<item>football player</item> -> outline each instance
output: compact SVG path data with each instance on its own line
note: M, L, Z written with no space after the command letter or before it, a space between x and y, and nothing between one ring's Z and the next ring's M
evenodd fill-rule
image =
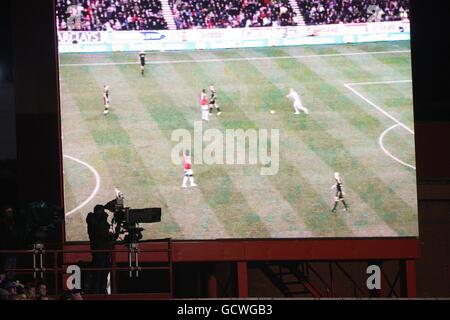
M203 88L200 97L200 104L202 116L202 120L209 121L209 114L208 103L208 99L206 95L206 90L204 89Z
M286 97L292 101L293 101L293 105L295 112L295 114L300 114L300 111L302 111L306 114L310 114L309 113L308 109L304 107L298 94L298 93L291 88L289 89L289 93Z
M103 96L104 110L103 114L106 115L109 113L110 100L109 97L109 86L105 85L104 84Z
M141 69L141 75L144 76L145 67L146 61L146 53L144 51L140 51L142 52L139 52L139 58Z
M187 184L188 184L189 181L191 187L195 187L197 186L195 183L194 178L194 174L192 168L192 162L189 150L186 150L183 158L184 174L182 186L182 188L188 188Z
M334 176L335 180L335 184L331 188L336 190L335 199L334 205L331 211L334 212L336 211L338 204L341 201L344 206L344 210L346 211L348 210L348 206L345 201L344 198L345 194L343 190L343 184L339 172L335 172Z
M217 115L221 115L221 111L219 106L217 103L217 96L215 87L211 83L210 87L210 91L209 108L209 113L211 116L214 108L215 108L217 112Z

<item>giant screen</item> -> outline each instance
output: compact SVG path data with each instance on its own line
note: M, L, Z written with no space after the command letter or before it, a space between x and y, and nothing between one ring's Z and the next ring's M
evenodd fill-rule
M56 15L58 32L60 91L64 172L64 194L67 240L83 240L87 238L85 218L96 204L104 204L122 193L127 207L135 208L162 207L162 222L144 226L144 238L202 239L259 238L400 237L418 235L413 107L410 44L409 0L328 1L324 0L118 0L114 1L56 0Z

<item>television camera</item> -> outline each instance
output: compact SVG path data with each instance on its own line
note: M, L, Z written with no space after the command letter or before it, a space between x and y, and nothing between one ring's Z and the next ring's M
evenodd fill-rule
M123 241L124 241L128 249L128 261L130 270L129 273L130 278L134 276L139 277L139 247L138 243L143 237L142 232L144 229L139 227L139 223L155 223L161 221L161 208L155 208L133 209L124 206L124 196L120 191L116 189L116 198L105 205L104 208L113 213L112 225L113 229L113 238L116 242L121 235L124 235Z
M161 221L161 208L155 208L133 209L124 206L124 196L120 191L116 189L116 198L105 205L104 208L113 213L112 225L113 229L113 237L115 241L118 240L121 235L124 235L123 241L128 244L138 242L143 238L142 232L144 229L139 227L139 223L156 223Z

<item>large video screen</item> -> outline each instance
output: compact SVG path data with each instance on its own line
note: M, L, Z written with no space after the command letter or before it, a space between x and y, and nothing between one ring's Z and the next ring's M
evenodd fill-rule
M355 1L333 0L118 0L114 1L56 0L56 15L58 33L60 90L66 223L66 236L69 241L87 239L86 217L93 208L120 197L126 208L162 208L161 222L143 225L143 239L173 238L178 239L381 237L418 236L414 129L408 0L369 0ZM111 221L115 209L108 213Z

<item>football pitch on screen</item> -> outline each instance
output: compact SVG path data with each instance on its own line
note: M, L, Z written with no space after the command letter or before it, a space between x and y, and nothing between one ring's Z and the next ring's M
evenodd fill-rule
M141 77L137 53L61 54L60 59L60 72L64 167L64 184L67 240L87 240L85 216L97 204L103 204L115 198L115 187L125 195L125 205L133 208L162 207L163 216L160 223L145 226L144 238L203 239L232 238L376 237L417 236L417 212L411 65L409 42L369 43L371 44L170 52L148 52L145 75ZM279 168L275 175L260 175L261 165L193 164L196 187L182 188L183 165L172 163L171 152L177 142L172 141L172 133L179 128L194 132L194 123L201 120L199 98L202 88L207 90L212 83L216 87L220 116L214 109L209 122L203 122L203 130L214 129L224 132L228 129L279 129ZM342 204L333 214L335 171L340 173L349 210L344 212ZM292 102L286 98L291 87L298 93L309 114L294 114ZM103 115L103 85L109 85L110 103L109 115Z

